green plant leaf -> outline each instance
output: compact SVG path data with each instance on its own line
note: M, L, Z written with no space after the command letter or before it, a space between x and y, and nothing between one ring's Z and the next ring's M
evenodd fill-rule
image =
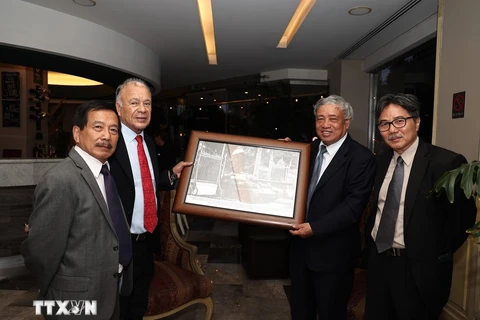
M471 234L475 233L475 232L479 227L480 229L480 221L476 222L476 224L467 230L467 233L473 233Z
M477 167L477 177L475 182L477 187L476 195L479 196L480 196L480 165L478 166Z
M461 189L463 190L466 197L466 198L470 198L472 195L473 186L474 174L476 167L473 163L472 164L468 164L463 166L463 170L461 170L462 177L460 185Z
M447 183L447 185L445 187L445 191L447 195L448 200L452 203L454 202L455 188L456 183L457 185L457 176L458 178L463 168L461 167L459 168L449 172L451 172L451 176Z
M435 184L432 191L431 192L435 193L438 195L440 195L443 191L447 189L446 187L448 184L451 177L451 171L448 171L443 174ZM450 202L454 201L450 199L449 199Z
M477 195L480 194L480 161L473 161L469 164L465 164L456 169L451 170L443 174L435 184L431 192L440 195L444 190L450 203L454 203L455 187L458 185L463 190L466 197L469 198L473 195ZM474 189L475 184L476 188Z

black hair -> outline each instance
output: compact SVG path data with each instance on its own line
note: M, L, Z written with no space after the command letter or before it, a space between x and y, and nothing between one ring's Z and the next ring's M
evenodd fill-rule
M391 104L394 104L399 106L406 110L409 114L411 116L415 118L420 118L420 103L418 99L415 95L409 94L398 93L396 94L387 94L380 98L377 104L376 110L375 111L376 119L378 119L380 115L385 108Z
M106 101L96 100L93 100L86 102L77 107L75 111L73 122L73 126L78 126L82 131L88 121L88 114L90 111L109 110L113 111L117 114L115 109L114 104Z

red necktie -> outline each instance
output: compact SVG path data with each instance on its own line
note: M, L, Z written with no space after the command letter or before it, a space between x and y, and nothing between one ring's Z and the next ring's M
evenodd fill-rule
M157 224L158 219L156 209L155 195L150 171L144 149L143 144L143 140L141 135L136 135L137 145L137 150L139 161L141 173L142 186L143 190L144 206L144 227L148 232L152 233L155 228Z

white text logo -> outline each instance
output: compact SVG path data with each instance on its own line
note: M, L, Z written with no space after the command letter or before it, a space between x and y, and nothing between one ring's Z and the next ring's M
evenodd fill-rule
M42 307L46 309L46 315L97 315L97 301L78 300L34 300L33 305L35 308L35 315L41 315Z

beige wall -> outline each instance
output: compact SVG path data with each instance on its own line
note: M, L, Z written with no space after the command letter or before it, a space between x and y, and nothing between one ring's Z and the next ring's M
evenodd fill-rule
M329 86L329 94L334 94L339 95L346 99L352 105L354 112L354 119L349 128L349 132L354 139L360 143L366 146L368 145L369 102L369 74L362 71L362 62L359 60L344 60L337 61L328 68Z
M458 152L466 156L468 161L478 159L480 131L480 108L478 104L480 100L480 66L479 62L480 52L480 20L477 15L480 11L480 0L445 0L442 30L438 29L442 34L441 39L442 43L439 54L438 93L438 100L436 104L436 130L434 129L436 135L435 144ZM465 117L460 119L452 119L452 97L455 92L466 91L466 102Z
M479 158L480 124L480 108L476 105L480 100L480 94L478 77L480 73L480 66L478 62L480 55L480 21L477 16L480 11L480 0L440 0L438 17L436 93L433 143L462 154L470 161ZM471 240L460 250L455 255L455 265L451 295L443 314L442 319L475 319L474 315L476 311L480 309L480 273L479 247ZM465 118L452 119L452 103L453 93L466 91L466 99Z

